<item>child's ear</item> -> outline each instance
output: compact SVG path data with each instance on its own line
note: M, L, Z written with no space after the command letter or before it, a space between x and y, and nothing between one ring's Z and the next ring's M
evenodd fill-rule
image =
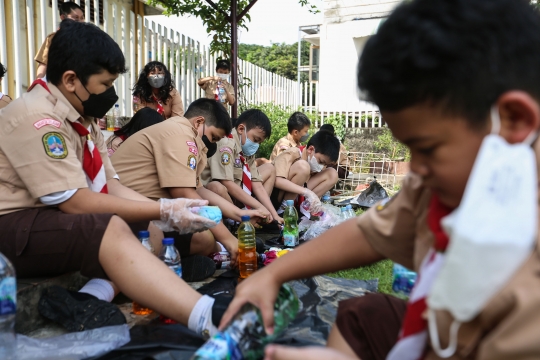
M69 71L64 72L61 79L62 84L67 91L71 92L75 92L75 85L77 77L77 76L74 71L69 70ZM82 84L82 80L79 79L81 82Z
M499 97L497 104L500 113L501 123L500 135L510 143L521 143L532 133L538 132L540 125L540 105L533 97L526 92L514 90L506 92Z
M205 122L205 118L201 116L197 116L195 120L196 127L197 127L204 124Z

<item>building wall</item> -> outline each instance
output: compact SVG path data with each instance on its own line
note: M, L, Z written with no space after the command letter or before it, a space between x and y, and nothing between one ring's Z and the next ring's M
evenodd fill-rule
M325 0L324 9L324 19L325 23L341 23L358 19L365 19L387 17L390 12L402 1L400 0Z
M369 37L375 34L382 20L399 4L402 0L325 0L324 11L324 21L320 31L320 66L319 89L319 110L324 111L350 111L364 105L358 98L357 82L356 78L358 59Z

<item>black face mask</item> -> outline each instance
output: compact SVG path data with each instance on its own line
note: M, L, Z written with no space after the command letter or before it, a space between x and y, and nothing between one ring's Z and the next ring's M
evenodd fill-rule
M216 153L217 149L217 143L214 143L210 142L210 141L206 135L204 135L203 134L202 139L207 148L207 158L209 158L213 156Z
M84 101L81 100L75 92L76 97L80 100L83 106L84 115L97 118L103 118L109 109L113 107L118 100L118 96L117 96L115 91L114 86L99 94L93 94L88 91L84 85L83 86L90 95L88 99Z
M201 137L204 143L207 148L207 155L206 153L207 158L209 158L213 156L217 150L217 143L212 143L204 133L205 129L205 125L203 125L203 133L202 137Z

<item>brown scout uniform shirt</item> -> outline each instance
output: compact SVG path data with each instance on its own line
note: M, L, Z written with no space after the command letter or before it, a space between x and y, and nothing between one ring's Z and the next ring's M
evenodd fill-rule
M297 142L293 139L292 135L288 133L286 136L278 140L273 149L270 157L270 161L273 161L279 154L288 149L292 147L298 147L302 144L301 143Z
M40 48L34 59L37 62L44 65L47 65L48 58L48 54L52 39L54 37L55 33L50 33L46 38L44 42Z
M174 88L170 93L171 97L166 102L161 104L164 110L163 115L165 119L177 116L181 117L184 116L184 111L182 99L180 93ZM137 96L133 96L133 108L134 112L136 112L144 107L148 107L157 110L157 106L156 102L152 102L148 103L139 97Z
M189 120L183 117L175 117L141 130L126 139L110 159L118 172L122 184L147 197L156 200L162 198L172 198L167 188L174 187L186 187L195 188L201 186L199 177L207 162L206 155L207 149L198 133Z
M540 236L535 247L530 256L503 289L489 301L483 310L474 320L461 325L458 335L458 348L452 359L504 360L540 359ZM434 242L434 237L427 224L427 214L431 192L423 187L421 177L411 173L404 181L401 191L384 205L374 207L358 218L358 225L371 245L377 252L394 261L417 271L424 257ZM448 312L437 311L438 332L442 348L447 348L450 325L453 320ZM424 359L440 359L430 347ZM537 156L537 169L540 150L540 140L534 145Z
M83 151L87 139L78 134L68 122L81 121L85 127L91 126L90 133L102 157L107 180L113 178L116 174L109 160L103 137L98 125L93 121L83 119L56 87L48 82L51 93L38 84L32 91L13 101L9 107L0 110L0 178L0 215L26 209L46 206L39 201L40 197L56 192L89 187L82 167Z
M340 153L339 155L338 164L342 166L346 166L348 163L348 152L344 145L340 142Z
M208 80L202 87L202 88L205 92L205 97L209 99L215 99L215 92L217 85L218 82L214 80ZM234 97L235 95L233 86L230 83L226 82L228 83L224 83L225 87L229 93L230 94ZM230 105L228 103L223 103L226 108Z
M210 158L201 176L204 185L213 180L227 180L234 181L237 185L241 185L242 180L243 168L240 158L241 146L241 141L235 128L231 133L233 137L231 138L226 137L220 140L217 144L217 151L215 155ZM250 156L245 156L252 176L252 182L262 182L260 175L255 164L255 155Z
M13 100L9 96L0 92L0 109L4 108Z

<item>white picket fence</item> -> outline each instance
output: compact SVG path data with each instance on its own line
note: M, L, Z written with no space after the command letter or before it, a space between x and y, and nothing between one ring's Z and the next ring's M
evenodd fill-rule
M142 4L136 0L74 0L85 9L85 19L92 22L110 35L119 45L124 54L129 71L120 76L115 84L122 116L131 116L133 111L131 90L145 64L155 60L165 63L169 69L186 108L195 99L202 97L204 93L197 84L197 78L214 75L216 60L219 56L212 55L206 45L159 23L151 17L141 15ZM33 59L48 34L56 30L59 23L58 6L60 0L0 0L0 62L8 68L8 72L0 83L0 90L14 98L21 97L35 78L37 64ZM369 113L374 119L378 112L377 108L367 103L356 109L337 109L331 112L319 111L316 91L318 86L315 82L302 84L270 72L251 63L239 59L238 64L240 84L239 99L244 105L270 103L295 110L301 107L307 112L316 112L320 115L315 126L321 125L330 114L341 114L349 127L365 127L382 126L380 121L375 125L361 119Z

